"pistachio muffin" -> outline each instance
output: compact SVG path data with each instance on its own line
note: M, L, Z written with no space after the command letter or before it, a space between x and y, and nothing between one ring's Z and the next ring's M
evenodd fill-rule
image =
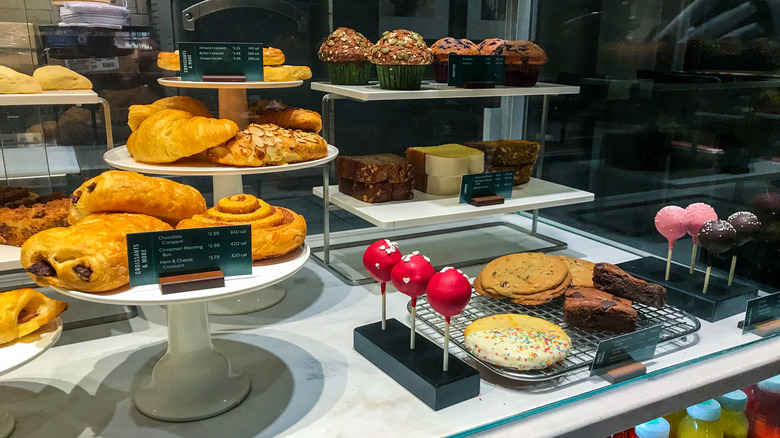
M323 43L318 52L319 59L327 63L329 75L331 83L339 85L364 85L368 83L371 70L371 64L369 60L370 49L374 45L360 33L352 29L344 27L338 27Z
M488 38L479 43L477 47L480 55L502 55L499 53L507 41L503 39L497 38Z
M462 55L479 55L480 53L476 44L466 38L458 39L451 37L446 37L437 41L430 47L434 57L433 64L434 74L436 82L443 83L447 83L449 54Z
M407 30L394 30L384 32L382 37L371 50L370 61L377 66L380 87L384 89L409 90L415 90L420 88L421 81L425 66L432 63L433 56L431 51L418 33Z
M501 48L498 53L505 56L506 73L505 78L505 85L510 86L531 86L535 85L542 67L548 60L546 53L537 45L529 41L507 41Z

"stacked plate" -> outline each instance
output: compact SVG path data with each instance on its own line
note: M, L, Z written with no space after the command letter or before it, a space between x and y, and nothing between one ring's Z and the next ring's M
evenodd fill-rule
M125 7L86 1L78 2L65 2L60 10L60 14L62 21L59 26L67 26L104 27L118 29L130 25L130 11Z

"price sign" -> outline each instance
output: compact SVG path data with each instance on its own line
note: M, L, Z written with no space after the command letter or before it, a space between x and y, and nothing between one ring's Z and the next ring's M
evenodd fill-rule
M650 359L654 356L655 351L662 328L660 324L651 327L611 338L600 342L597 349L595 358L591 366L591 376L600 374L615 365L630 361L640 362Z
M748 300L743 329L743 334L754 329L760 324L775 320L780 319L780 292L758 298Z
M460 196L459 203L467 203L473 198L477 197L497 195L507 199L511 198L514 181L514 171L500 171L498 172L488 172L476 174L463 175L461 185Z
M448 59L448 85L460 87L465 86L471 82L482 83L491 82L497 85L503 85L505 77L505 56L474 55L450 55Z
M224 276L252 274L251 226L247 225L235 225L204 228L187 229L127 234L128 258L131 286L157 283L160 277L220 269Z
M263 81L263 55L262 44L256 43L188 43L178 43L179 50L182 80L193 81L202 81L204 75L244 75L247 81Z

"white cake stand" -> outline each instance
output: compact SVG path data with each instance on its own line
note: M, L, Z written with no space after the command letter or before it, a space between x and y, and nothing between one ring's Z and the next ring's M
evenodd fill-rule
M56 318L32 333L23 337L18 340L0 347L0 375L6 374L28 363L42 354L57 342L62 332L62 323L60 318ZM0 438L5 438L9 436L14 429L15 423L13 416L9 413L0 410Z
M245 398L250 389L250 382L247 376L232 367L226 357L214 347L212 343L206 303L217 299L237 296L268 287L290 277L303 267L311 252L306 244L292 253L275 260L255 263L251 275L227 277L223 287L163 295L157 285L126 287L103 293L88 293L58 288L53 288L66 295L92 302L123 305L166 305L168 318L168 349L163 358L156 364L152 373L136 390L134 400L136 407L147 416L164 421L191 421L215 416L236 406Z

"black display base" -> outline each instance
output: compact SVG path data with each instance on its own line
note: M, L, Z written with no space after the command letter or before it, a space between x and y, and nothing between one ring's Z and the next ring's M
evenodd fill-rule
M436 411L479 395L480 381L479 373L453 355L449 354L449 371L442 372L443 352L441 348L419 334L415 335L415 350L409 350L410 329L396 319L388 319L386 323L386 330L381 330L381 321L355 328L354 333L354 349L422 401Z
M757 297L758 290L735 279L731 286L727 286L727 278L722 277L711 274L707 293L702 293L705 273L696 269L693 274L689 274L689 268L672 263L670 273L669 282L664 280L666 265L665 261L651 256L619 264L620 268L637 277L667 287L668 304L686 311L709 322L714 322L741 313L745 313L747 301Z

